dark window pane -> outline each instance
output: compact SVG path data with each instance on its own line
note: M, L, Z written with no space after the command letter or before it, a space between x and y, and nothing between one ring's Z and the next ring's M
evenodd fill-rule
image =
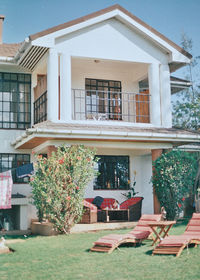
M87 101L86 99L87 104L92 104L92 106L87 106L86 108L86 112L89 116L93 115L95 118L115 120L121 120L122 118L122 113L121 90L121 82L119 81L99 80L91 79L88 78L84 81L86 82L85 87L87 91ZM90 79L90 84L89 85L89 81ZM115 93L115 92L119 92L120 93Z
M27 177L23 178L17 178L16 173L16 168L24 164L26 164L30 163L30 155L28 154L0 154L0 172L3 172L8 170L12 170L12 175L14 184L15 183L26 183L30 180L27 179Z
M11 74L11 80L15 80L16 82L17 78L17 74Z
M29 74L23 75L25 74L9 73L0 73L1 80L0 83L2 85L2 89L0 86L0 115L1 113L0 121L2 121L0 124L0 128L15 128L22 129L30 127L31 113L31 77ZM20 124L17 122L21 122Z
M24 74L19 74L18 77L19 82L20 81L24 81Z
M6 80L10 80L10 73L4 73L4 79Z
M25 82L30 82L31 80L30 75L25 75Z
M129 189L129 157L127 156L97 156L98 159L99 157L98 165L97 169L98 169L99 174L96 179L94 187L95 191L97 189L124 190Z

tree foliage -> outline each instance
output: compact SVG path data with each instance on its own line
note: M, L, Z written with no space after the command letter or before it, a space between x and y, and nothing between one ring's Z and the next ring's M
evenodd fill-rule
M189 193L193 191L194 182L197 170L197 161L196 156L197 155L181 151L171 151L166 153L165 153L160 157L153 163L154 169L154 173L152 179L156 194L160 203L161 207L164 206L167 213L167 219L172 220L183 210L185 198L187 197Z
M200 71L199 66L199 61L200 57L196 56L191 59L191 63L187 67L186 79L192 82L192 86L188 88L181 91L180 93L176 94L176 99L173 105L173 126L183 128L183 129L198 130L200 127L200 86L199 75ZM184 49L188 52L193 53L193 41L184 34L182 36L182 40L181 44Z
M37 209L40 221L45 215L51 223L52 222L56 230L61 233L69 233L72 226L80 220L83 213L83 199L84 191L87 185L91 180L94 174L94 158L95 154L94 150L87 148L82 145L78 146L74 145L69 147L64 146L58 147L57 152L52 154L48 159L41 156L37 156L37 162L35 165L36 173L31 179L32 191L34 203Z

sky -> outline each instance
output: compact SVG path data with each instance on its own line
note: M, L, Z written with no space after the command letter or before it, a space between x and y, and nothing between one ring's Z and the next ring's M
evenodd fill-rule
M0 0L0 14L6 15L3 28L3 43L11 43L22 42L26 37L30 35L54 26L88 14L115 4L119 4L133 14L138 17L151 26L179 45L181 41L181 34L184 33L193 40L193 55L195 56L200 55L200 0L120 0L116 1L110 0Z

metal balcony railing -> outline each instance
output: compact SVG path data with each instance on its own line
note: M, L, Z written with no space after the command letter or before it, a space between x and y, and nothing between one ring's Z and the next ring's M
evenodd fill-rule
M144 91L139 93L134 93L122 92L110 91L88 90L76 89L72 89L73 111L73 119L78 120L89 120L87 119L106 121L110 120L117 121L123 121L137 123L150 123L150 96L148 91Z
M47 91L45 91L34 103L34 124L36 124L44 121L47 120Z

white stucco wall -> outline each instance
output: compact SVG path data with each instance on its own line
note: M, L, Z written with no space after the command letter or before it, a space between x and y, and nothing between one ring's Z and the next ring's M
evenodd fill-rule
M136 195L144 197L142 207L142 213L149 213L149 214L153 213L153 200L152 185L150 181L152 173L152 164L151 155L146 155L136 156L134 151L129 150L129 151L109 149L110 150L102 149L98 149L97 152L98 155L120 155L129 156L130 164L130 175L131 185L133 184L134 178L134 172L136 172L136 178L135 176L136 182L135 190L139 193ZM93 190L93 182L91 182L86 189L84 197L87 198L93 198L96 196L101 196L105 198L113 198L117 199L120 203L127 199L121 194L127 192L123 190Z
M67 53L72 56L83 57L90 57L102 59L107 59L116 60L137 62L144 63L155 63L161 62L166 63L168 59L167 55L162 52L159 48L154 45L148 40L137 33L133 31L123 24L115 19L111 19L105 21L72 33L59 37L55 39L55 47L59 52L63 52Z
M170 87L165 85L165 78L162 74L162 69L160 65L167 65L169 60L168 54L145 37L141 36L135 29L134 31L116 19L110 19L105 21L59 37L54 38L54 45L49 54L49 62L54 58L54 63L49 63L47 73L49 76L51 73L51 81L48 87L48 95L50 99L58 100L58 87L55 87L51 95L51 85L57 85L57 67L55 63L60 56L61 92L61 118L64 122L73 119L73 95L71 107L71 88L80 88L84 89L84 81L86 77L100 79L110 79L122 81L122 90L129 92L138 92L138 81L149 76L149 80L151 99L151 122L154 126L161 127L171 127L171 111L167 109L162 119L161 104L161 93L167 101L166 105L170 103ZM48 118L58 122L56 107L49 105L48 114ZM135 122L134 116L128 121ZM94 60L99 60L101 63L95 64ZM132 109L131 115L135 115L134 109ZM127 121L125 116L122 121ZM132 64L125 64L125 62L130 63ZM77 102L76 106L80 106ZM80 104L84 108L84 104Z

